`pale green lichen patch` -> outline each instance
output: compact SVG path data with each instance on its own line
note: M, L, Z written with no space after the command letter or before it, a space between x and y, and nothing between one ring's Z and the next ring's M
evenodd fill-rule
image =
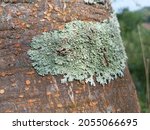
M83 1L87 4L104 4L105 2L105 0L85 0Z
M39 74L43 76L49 74L54 75L58 75L60 74L64 76L64 79L62 79L62 83L63 83L75 80L84 80L92 85L95 85L95 80L101 84L104 85L117 78L117 76L123 76L123 72L126 65L126 59L127 59L120 34L119 25L116 16L113 15L110 19L101 23L96 22L73 21L66 24L64 30L55 30L48 33L43 33L42 35L34 37L31 44L31 48L28 52L30 57L33 62L32 64Z

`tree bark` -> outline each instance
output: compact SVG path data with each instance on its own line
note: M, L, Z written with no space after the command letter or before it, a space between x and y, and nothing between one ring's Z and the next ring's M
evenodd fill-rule
M94 86L90 86L84 82L74 81L73 82L64 84L60 83L61 75L55 76L50 75L42 77L38 75L31 65L31 61L28 57L27 52L30 48L29 44L30 44L33 37L42 33L56 29L63 29L65 23L75 20L92 21L97 21L99 22L109 18L112 11L109 1L103 4L89 5L84 3L83 0L37 0L1 0L0 7L0 112L140 112L140 108L138 102L136 90L127 67L126 66L125 72L125 76L121 78L118 78L107 85L103 86L98 83Z

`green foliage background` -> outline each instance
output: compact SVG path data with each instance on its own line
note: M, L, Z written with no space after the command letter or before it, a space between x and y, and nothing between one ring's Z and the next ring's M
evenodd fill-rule
M122 35L121 33L126 49L126 50L128 57L128 65L133 79L138 91L138 94L142 110L142 112L148 112L146 97L146 82L144 66L142 54L142 51L137 27L140 26L141 30L141 35L143 42L144 46L144 50L146 59L150 59L150 28L148 29L147 29L143 27L143 23L149 23L150 25L150 8L145 8L143 9L135 12L131 12L127 9L124 9L121 14L118 14L118 18L120 23L121 29Z

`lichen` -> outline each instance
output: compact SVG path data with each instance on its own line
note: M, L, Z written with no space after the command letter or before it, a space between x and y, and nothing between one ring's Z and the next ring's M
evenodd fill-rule
M123 76L123 72L126 65L126 60L127 58L125 52L120 34L119 24L115 15L111 15L113 17L107 20L108 21L98 22L73 21L66 24L64 30L54 30L35 37L32 39L31 48L28 52L30 57L33 62L32 64L39 74L43 76L48 74L55 75L63 75L64 78L60 81L63 83L68 82L75 80L84 81L89 83L94 86L96 81L103 85L104 85L115 79L119 76Z
M105 0L85 0L83 1L87 4L104 4L105 2Z

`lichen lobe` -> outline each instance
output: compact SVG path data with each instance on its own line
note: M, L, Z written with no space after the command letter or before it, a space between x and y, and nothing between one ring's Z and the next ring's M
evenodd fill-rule
M123 76L123 72L126 65L126 59L127 59L120 35L119 25L116 16L112 15L110 19L101 23L96 22L73 21L66 24L64 30L55 30L47 33L43 33L42 35L34 37L31 44L31 48L28 53L33 63L32 62L33 67L37 70L38 74L43 75L43 76L48 74L55 75L63 75L62 83L69 82L75 80L81 80L79 81L85 80L85 82L89 83L94 86L96 81L103 85L104 85L115 79L119 76Z
M104 4L105 2L105 0L85 0L83 1L87 4Z

